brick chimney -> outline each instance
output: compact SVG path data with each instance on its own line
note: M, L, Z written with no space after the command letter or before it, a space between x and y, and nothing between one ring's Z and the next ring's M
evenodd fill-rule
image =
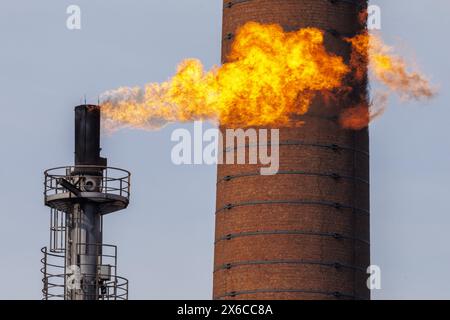
M278 174L269 176L260 175L260 165L238 164L218 164L213 299L370 299L370 293L366 285L367 275L366 270L370 263L369 228L369 145L367 129L356 131L343 129L336 120L343 108L354 105L366 90L367 82L354 84L350 78L348 83L357 88L354 94L333 102L317 99L304 119L305 123L301 128L280 128L280 168ZM316 27L324 31L327 50L343 57L347 63L350 57L350 46L342 38L360 33L365 26L360 23L360 12L367 8L367 1L361 0L226 0L223 7L223 32L222 59L225 63L235 34L239 27L250 21L254 21L266 24L280 24L287 32L306 27ZM249 149L249 145L239 146Z

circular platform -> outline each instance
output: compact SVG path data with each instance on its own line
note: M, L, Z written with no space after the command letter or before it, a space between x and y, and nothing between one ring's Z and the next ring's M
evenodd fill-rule
M124 209L128 206L130 194L130 172L122 169L110 167L88 166L68 166L53 168L45 171L45 189L44 193L45 199L45 205L58 210L70 213L73 209L74 204L80 204L88 202L97 204L99 213L103 215Z

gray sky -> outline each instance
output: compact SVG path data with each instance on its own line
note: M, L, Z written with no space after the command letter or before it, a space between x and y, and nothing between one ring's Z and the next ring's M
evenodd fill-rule
M131 0L77 1L53 0L35 1L0 1L0 145L2 150L0 164L0 197L2 204L0 211L0 272L3 276L0 286L0 299L37 299L41 297L40 248L48 245L49 209L43 206L43 169L73 163L73 107L80 103L84 93L93 104L101 92L123 85L141 85L147 82L165 80L174 73L177 63L188 57L200 58L207 67L220 63L221 0ZM450 280L447 276L450 265L450 201L450 141L447 127L450 116L448 84L450 75L448 38L450 7L448 0L378 0L371 2L382 7L382 32L389 43L399 43L440 88L440 96L426 104L401 104L396 99L390 100L388 111L371 126L371 225L372 263L380 266L382 271L382 289L373 293L374 298L450 298ZM130 298L149 299L210 299L212 290L213 240L216 171L214 166L174 166L170 159L170 132L181 125L174 125L157 132L126 130L104 138L102 145L111 165L125 168L133 172L132 203L128 210L105 217L105 242L119 245L119 272L130 279ZM66 6L77 3L82 9L82 30L70 32L66 27Z

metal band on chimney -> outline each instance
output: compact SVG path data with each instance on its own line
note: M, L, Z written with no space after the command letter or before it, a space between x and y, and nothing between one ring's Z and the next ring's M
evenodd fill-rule
M354 181L358 181L365 184L369 184L369 181L366 180L359 177L349 176L344 175L336 173L322 173L303 171L279 171L273 175L304 175L309 176L328 177L336 181L343 179ZM256 177L254 176L263 177L268 177L266 176L262 176L258 170L257 172L253 172L243 173L235 175L228 175L218 179L217 183L223 182L227 182L235 179L249 177Z
M338 233L316 232L311 231L295 230L274 230L272 231L265 231L245 232L230 234L220 237L215 241L216 245L218 242L231 240L236 238L252 236L277 235L302 235L309 236L328 237L333 238L337 240L346 240L357 241L367 245L371 243L367 240L366 240Z
M228 292L222 295L213 297L216 301L228 297L235 297L241 295L249 294L268 293L293 293L312 294L330 296L337 298L359 299L363 299L363 298L347 293L337 291L333 292L321 291L301 289L255 289L257 290L234 291Z
M369 156L369 152L362 150L346 146L339 145L334 143L327 144L321 143L313 143L301 141L288 140L278 143L278 146L300 146L315 147L328 149L337 152L342 151L340 150L346 151L350 151L359 153L364 155ZM224 148L225 153L229 152L234 149L235 150L242 148L258 147L258 144L247 144L245 145L236 146L233 148ZM267 146L272 146L271 142L267 142Z
M224 8L232 8L234 5L247 2L252 1L254 0L234 0L232 1L228 1L228 2L224 4Z
M367 0L326 0L329 2L333 4L344 3L352 4L357 6L360 7L365 7L365 2L366 4Z
M351 33L344 33L337 30L336 29L328 28L329 29L325 29L324 31L333 36L337 38L350 38L355 36L357 34ZM231 32L229 33L227 33L223 39L224 40L232 40L235 36L235 34ZM295 31L299 29L298 27L289 27L283 26L283 29L287 31Z
M230 210L237 207L247 206L264 205L281 204L304 205L310 205L327 206L333 208L337 210L344 209L350 209L356 213L366 214L370 214L369 210L364 209L342 204L337 202L326 201L312 200L307 200L302 199L298 200L277 200L257 201L253 201L237 203L232 203L228 204L223 207L216 210L216 214L217 214L223 211Z
M366 1L362 0L364 1L358 0L323 0L332 3L330 4L346 3L355 5L359 7L364 7L363 1L364 2ZM230 9L235 5L248 2L255 1L253 0L233 0L225 3L224 6L225 9Z
M228 263L221 265L213 270L215 272L223 270L228 270L232 268L241 266L260 265L285 264L304 265L316 265L334 268L335 269L349 269L359 271L366 273L365 269L357 266L349 265L338 262L330 262L307 260L258 260L254 261L244 261L240 262Z

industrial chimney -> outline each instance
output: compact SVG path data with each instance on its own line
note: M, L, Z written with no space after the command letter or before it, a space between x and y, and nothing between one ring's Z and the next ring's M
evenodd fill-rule
M75 165L50 169L45 172L45 204L51 208L50 225L50 247L41 249L44 255L42 260L43 292L44 299L87 300L122 300L128 298L128 281L124 278L117 276L117 246L103 244L103 215L125 209L129 204L130 180L130 172L120 169L107 167L107 159L100 157L100 107L95 105L80 105L75 108Z
M356 89L354 94L344 96L338 102L317 98L304 118L305 124L297 128L280 128L280 170L276 175L266 176L260 174L260 165L222 164L218 165L215 243L214 279L213 299L370 299L370 292L366 285L367 275L366 270L370 263L369 230L369 149L367 129L356 131L343 129L338 122L338 117L344 108L360 103L360 99L366 96L367 79L357 82L354 77L346 83ZM328 51L343 57L349 63L351 46L343 39L365 31L365 24L360 21L361 12L367 9L367 0L225 0L223 10L223 41L222 61L226 63L237 28L250 21L268 24L280 24L287 32L307 27L315 27L324 31L325 43ZM237 147L251 149L251 144Z

